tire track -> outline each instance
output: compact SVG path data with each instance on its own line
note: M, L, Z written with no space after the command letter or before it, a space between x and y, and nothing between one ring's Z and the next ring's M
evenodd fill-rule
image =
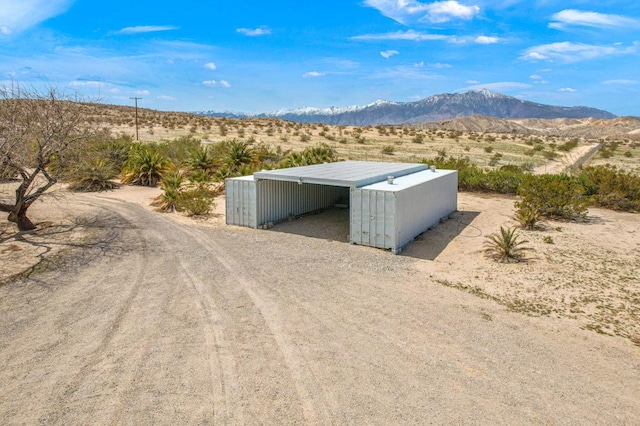
M138 270L134 273L135 277L129 291L110 326L102 339L86 362L81 366L78 372L74 375L61 393L58 398L58 404L63 407L69 405L69 401L73 401L72 395L77 392L81 385L103 360L107 349L120 329L121 324L130 311L134 301L138 295L144 282L145 268L149 258L149 249L145 238L141 230L137 229L132 222L121 216L122 219L133 229L137 236L141 247L139 251L141 258ZM79 204L86 204L109 212L118 214L117 211L102 206L79 201ZM52 413L53 419L51 420L56 420L60 413Z
M206 290L203 281L191 271L192 267L187 263L189 259L180 250L176 250L174 259L180 267L179 275L185 280L176 280L175 287L186 284L194 296L194 303L201 319L208 361L208 374L211 385L211 413L215 424L244 424L244 419L237 399L238 387L236 376L235 360L225 343L224 332L221 325L222 321L219 310L213 299ZM163 242L165 247L176 247L182 245L186 238L181 238L182 228L172 221L157 216L117 200L105 199L106 201L118 203L118 209L102 207L119 215L129 222L133 224L133 220L125 219L123 211L139 220L141 212L145 214L144 223L147 231L155 232L154 236ZM120 423L130 400L129 396L135 389L135 383L139 382L149 357L153 342L159 340L163 331L159 320L153 338L147 340L147 344L143 349L134 375L122 397L111 423ZM171 300L172 291L167 294L158 312L165 312Z
M322 388L315 379L313 373L304 361L304 357L295 343L287 335L282 326L284 322L279 316L276 304L261 297L254 289L258 286L250 277L245 267L231 257L212 239L204 239L202 235L189 228L184 227L184 232L190 235L192 239L198 241L200 247L212 255L228 272L232 278L238 283L262 316L284 359L290 374L301 404L305 421L310 424L331 424L331 418L325 405L321 398Z

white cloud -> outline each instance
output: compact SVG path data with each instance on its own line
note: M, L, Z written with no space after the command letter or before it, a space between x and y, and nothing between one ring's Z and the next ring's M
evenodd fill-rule
M166 95L160 95L155 98L162 101L174 101L178 100L174 97Z
M562 92L568 92L570 93L577 92L577 90L573 88L567 87L563 88L560 88L559 91Z
M532 76L531 74L529 78L533 80L543 80L544 77L540 75L536 74L533 74Z
M74 0L10 0L0 2L0 33L7 35L18 33L34 26L51 18L64 13L70 7Z
M121 29L116 33L123 34L137 34L154 32L158 32L176 30L180 27L172 26L134 26L132 27L126 27Z
M532 61L545 60L553 61L557 60L565 62L574 62L584 60L593 59L606 56L626 54L630 54L636 52L636 45L625 48L621 46L600 46L581 43L562 42L535 46L525 50L519 59Z
M485 36L479 36L474 39L475 44L476 43L481 44L494 44L499 42L501 40L497 37Z
M422 62L416 63L415 62L413 66L416 68L423 68L425 64L424 65L424 61L420 61Z
M146 96L150 95L150 92L147 90L142 90L138 91L135 91L134 94L140 96Z
M311 72L307 72L302 75L305 78L311 78L320 77L325 75L325 73L316 71L309 71Z
M217 67L215 63L213 62L209 62L204 65L205 68L212 71L217 69Z
M368 34L352 37L352 39L361 40L400 40L421 41L444 40L448 40L452 38L451 36L442 35L425 33L412 30L408 30L406 31L399 31L390 33L372 34Z
M202 82L202 85L209 87L221 86L222 87L227 88L231 87L231 85L228 81L224 80L217 81L215 80L206 80Z
M495 91L499 92L512 90L519 89L524 89L533 87L529 84L516 82L493 82L495 83L474 84L466 87L462 90L478 90L487 89L491 91Z
M610 79L612 80L607 80L603 82L603 84L612 85L633 85L640 84L640 81L628 79Z
M262 36L271 34L271 29L265 26L261 26L261 27L253 29L245 28L238 28L236 31L241 34L248 36Z
M445 69L452 68L452 65L445 63L429 63L428 65L433 68L441 69Z
M405 25L413 21L427 21L433 23L441 23L449 21L453 19L471 19L479 13L480 9L477 5L469 6L463 5L453 0L425 3L415 0L365 0L364 5L377 9L385 16Z
M391 57L391 56L398 55L399 53L399 51L395 50L387 50L385 51L381 51L380 54L383 57L387 59Z
M464 83L471 85L474 85L479 84L479 81L475 80L468 80Z
M636 28L639 22L637 20L618 15L606 14L588 11L583 11L571 9L567 9L552 15L554 22L550 23L548 27L562 30L569 26L583 26L600 28L621 27L627 27Z
M455 18L467 20L472 19L475 15L479 13L480 9L478 6L468 6L462 5L456 1L443 1L441 2L435 2L427 5L428 11L428 17L425 19L434 23L440 23L448 21Z
M76 87L98 87L104 84L104 82L103 81L83 80L75 80L71 82L70 81L69 86Z

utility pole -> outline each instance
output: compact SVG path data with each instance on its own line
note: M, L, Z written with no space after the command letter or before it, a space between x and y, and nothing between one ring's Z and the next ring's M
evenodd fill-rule
M129 99L133 99L135 102L135 121L136 137L136 141L140 140L139 139L138 134L138 100L140 100L143 98L139 97L132 97Z

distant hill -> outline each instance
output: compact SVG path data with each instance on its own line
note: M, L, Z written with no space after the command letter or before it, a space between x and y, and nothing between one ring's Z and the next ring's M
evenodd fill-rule
M536 119L581 118L612 119L615 115L607 111L581 106L568 107L548 105L526 101L486 90L461 93L434 95L419 101L405 103L381 101L364 106L353 106L345 108L314 108L308 107L292 110L283 110L265 114L249 115L238 113L227 113L205 112L200 114L209 116L238 118L242 117L277 118L297 122L313 122L336 125L358 125L356 126L409 124L433 122L477 115L500 118Z
M524 134L556 135L560 136L598 138L603 137L621 137L625 136L636 140L640 138L640 117L618 117L611 119L583 118L567 118L545 119L530 118L524 119L504 119L492 117L475 115L447 120L417 124L416 127L437 129L456 130L464 132L513 133Z

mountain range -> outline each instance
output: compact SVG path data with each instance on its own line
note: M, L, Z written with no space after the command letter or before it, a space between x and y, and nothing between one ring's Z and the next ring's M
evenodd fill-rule
M252 114L206 111L197 114L216 117L241 118L253 117L260 118L277 118L295 122L364 126L371 125L384 125L413 124L433 122L477 115L509 119L530 118L535 119L578 118L612 119L617 116L604 110L582 106L569 107L548 105L527 101L487 90L459 93L434 95L415 102L400 102L380 101L364 106L352 106L344 108L315 108L309 107L258 114Z

